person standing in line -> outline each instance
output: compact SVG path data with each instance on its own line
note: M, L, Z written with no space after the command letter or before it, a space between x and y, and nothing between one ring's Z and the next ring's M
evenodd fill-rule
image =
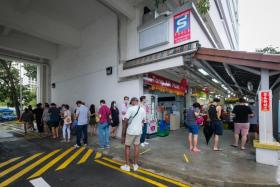
M250 106L252 113L253 111L253 116L249 117L249 121L251 128L254 133L254 139L256 139L256 141L259 137L258 138L259 134L259 124L258 120L259 118L259 114L258 105L254 103L254 100L250 100L249 103L249 108Z
M112 101L111 104L111 109L110 107L112 117L111 130L111 136L112 138L116 138L116 135L117 129L119 125L119 109L117 107L116 101Z
M218 98L214 98L213 102L210 104L209 108L208 113L210 120L211 125L213 129L214 137L214 145L213 150L216 151L222 151L221 147L220 149L219 146L219 140L221 135L222 137L223 133L223 123L221 119L222 112L222 108L220 104L220 99Z
M201 106L199 103L195 102L190 108L186 110L186 124L189 131L188 142L189 140L189 150L195 152L200 152L200 148L199 150L197 146L198 145L198 141L199 127L200 124L197 124L197 123L196 119L198 118L200 114L200 110Z
M82 101L78 101L76 102L77 106L76 113L77 125L77 129L76 144L75 143L74 147L77 148L81 147L81 143L80 141L83 135L83 140L84 146L87 146L88 142L88 133L87 129L88 123L88 117L89 111L88 107L85 106Z
M24 129L26 135L27 132L27 128L29 128L30 124L31 124L33 119L33 115L31 111L27 108L25 108L23 113L21 117L21 121L23 121L24 125Z
M35 115L35 119L37 127L39 133L43 133L44 131L44 124L42 122L42 117L44 109L42 108L42 104L40 103L38 103L36 107L37 108L33 110L33 114Z
M55 103L51 103L51 108L50 106L49 113L50 117L49 119L49 123L52 129L52 133L53 139L59 138L59 134L58 130L59 132L58 126L59 128L60 114L60 110L57 108Z
M34 118L33 109L31 105L30 106L29 104L28 109L32 114L32 118L31 121L29 125L29 129L30 128L34 131L35 131L34 122Z
M96 117L95 106L93 103L91 106L90 104L89 115L89 119L90 131L90 135L92 136L96 134Z
M45 104L42 116L42 121L44 128L45 136L50 136L51 134L51 128L49 124L48 123L50 118L49 113L49 105L50 104L46 103Z
M235 141L233 145L232 143L232 146L237 148L238 147L239 137L240 131L242 136L241 142L241 146L240 149L243 150L247 149L245 147L245 145L247 140L247 136L249 131L250 126L249 121L249 117L253 116L253 114L251 108L248 106L246 106L246 102L245 99L241 98L239 100L239 104L235 106L232 112L235 116L234 131L234 137Z
M63 104L63 112L64 110L63 118L64 122L62 130L63 135L63 139L62 142L70 142L70 133L71 135L70 127L72 122L71 115L71 111L68 109L70 108L69 105L65 104L64 106Z
M111 116L111 112L109 108L106 104L105 100L101 100L100 103L101 106L99 110L100 121L98 127L98 131L99 147L100 149L104 149L106 146L106 148L110 148L110 139L109 124L112 118Z
M124 97L124 102L121 106L121 112L122 120L122 124L124 124L124 118L127 111L129 107L129 97L127 96Z
M130 148L133 143L134 145L134 156L133 171L137 171L139 167L138 165L139 155L139 149L140 139L142 132L143 123L146 118L146 113L144 109L138 105L138 99L134 97L131 100L132 105L128 110L125 116L125 122L123 128L122 139L122 143L125 143L125 161L126 161L125 165L121 166L120 168L125 171L129 172L130 170Z
M147 121L148 123L147 119L145 119L144 122L142 130L142 134L140 139L140 143L141 147L146 147L144 146L150 144L146 141L147 131ZM140 99L140 105L144 110L146 114L146 118L147 117L148 110L148 106L146 104L146 98L145 96L141 96Z

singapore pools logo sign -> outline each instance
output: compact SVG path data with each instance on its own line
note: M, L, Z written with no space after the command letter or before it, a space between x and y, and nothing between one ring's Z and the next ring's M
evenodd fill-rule
M190 39L191 38L190 21L190 14L191 10L187 10L185 11L180 13L174 16L174 44L176 44Z

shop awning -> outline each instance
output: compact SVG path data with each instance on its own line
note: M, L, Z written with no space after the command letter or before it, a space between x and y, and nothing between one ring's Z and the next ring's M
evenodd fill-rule
M207 48L199 47L194 56L194 57L207 67L207 69L211 74L216 75L221 82L226 84L227 86L243 95L255 95L259 87L260 81L261 69L269 70L270 74L270 88L275 87L280 81L280 55L275 55L252 52L236 51L215 49L211 48ZM253 90L249 92L248 86L248 82L253 85Z

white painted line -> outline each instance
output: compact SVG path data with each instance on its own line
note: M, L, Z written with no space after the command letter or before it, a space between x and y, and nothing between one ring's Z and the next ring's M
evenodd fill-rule
M37 178L29 181L33 184L34 187L52 187L41 177L39 178Z

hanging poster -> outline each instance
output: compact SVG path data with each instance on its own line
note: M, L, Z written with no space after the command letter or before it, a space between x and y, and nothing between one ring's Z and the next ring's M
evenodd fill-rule
M184 11L174 16L174 44L176 44L190 39L191 38L190 21L190 15L191 9Z

